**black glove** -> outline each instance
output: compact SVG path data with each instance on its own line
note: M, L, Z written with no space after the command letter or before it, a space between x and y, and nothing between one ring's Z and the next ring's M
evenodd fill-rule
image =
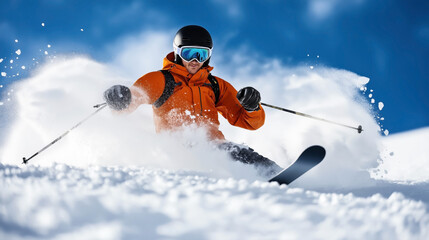
M129 88L125 86L119 85L115 85L107 89L104 93L104 98L109 107L115 110L119 111L124 109L128 107L131 101L131 93Z
M239 90L237 94L237 98L246 111L254 111L259 110L259 104L261 100L260 94L255 88L251 87L246 87L240 90Z

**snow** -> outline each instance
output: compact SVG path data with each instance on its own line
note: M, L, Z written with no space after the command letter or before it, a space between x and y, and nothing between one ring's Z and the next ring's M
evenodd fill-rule
M407 132L397 134L393 134L383 140L383 144L381 158L382 161L379 167L379 170L389 172L383 178L391 181L408 182L421 182L428 181L429 177L429 148L426 147L425 144L429 138L429 128L423 128Z
M184 171L173 171L135 167L100 167L76 168L61 164L55 164L48 167L38 167L32 166L25 168L0 165L2 194L0 197L2 204L1 216L8 226L0 234L1 239L16 239L30 237L34 239L74 239L77 235L81 239L137 239L143 236L147 239L294 239L300 238L315 239L422 239L428 234L429 217L424 203L406 198L402 193L393 193L388 198L377 194L364 198L348 194L320 193L297 188L280 187L276 184L257 181L251 182L245 180L212 178L196 173Z
M5 72L1 72L1 76L4 77L8 76L7 75L7 73Z
M384 103L383 102L379 102L378 105L379 110L381 111L384 107Z
M429 137L429 128L382 137L373 115L373 106L359 89L366 91L367 78L345 70L319 66L311 70L306 66L285 66L274 59L249 58L238 49L235 56L223 56L221 47L217 48L215 75L225 78L238 88L252 86L260 90L263 102L270 103L323 118L355 126L362 125L365 131L360 134L352 130L266 108L266 124L255 132L231 127L225 120L221 121L222 130L228 139L237 143L244 143L286 168L308 145L319 144L326 148L328 154L322 163L289 186L280 186L257 175L253 167L229 160L227 154L207 142L204 130L192 127L172 133L155 134L151 106L143 106L130 115L118 115L105 108L25 165L21 164L23 156L27 158L96 110L91 106L103 102L102 91L115 84L131 85L144 72L159 68L159 61L134 53L139 52L148 56L164 56L167 51L163 46L170 46L170 33L147 33L137 37L124 39L110 48L120 50L111 63L100 63L83 56L59 57L35 69L29 77L13 85L14 117L0 149L0 239L426 239L429 234L429 179L428 150L422 146Z

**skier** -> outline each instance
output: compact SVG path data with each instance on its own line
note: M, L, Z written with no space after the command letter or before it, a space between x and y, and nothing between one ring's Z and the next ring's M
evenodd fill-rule
M219 129L218 111L231 125L251 130L256 130L264 124L265 118L265 113L260 103L260 94L254 87L246 87L238 91L228 82L220 78L210 75L213 67L209 66L213 46L212 39L208 31L200 26L190 25L182 28L176 33L173 43L174 51L169 53L163 60L163 70L150 72L138 79L130 88L120 85L113 86L104 92L104 97L109 107L114 110L132 112L142 104L151 104L153 108L155 125L157 132L164 131L171 131L192 124L205 128L210 139L222 149L227 150L234 160L254 165L261 176L270 177L283 170L276 163L258 154L251 148L226 141L224 136Z

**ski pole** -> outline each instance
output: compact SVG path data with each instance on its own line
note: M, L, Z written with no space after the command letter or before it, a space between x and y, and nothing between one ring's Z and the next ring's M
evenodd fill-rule
M283 111L297 115L313 119L322 121L333 124L349 128L356 130L360 134L363 130L362 126L360 124L358 127L354 127L347 125L324 119L306 114L283 108L264 103L261 103L261 105L273 108L279 110Z
M75 125L60 136L47 145L37 152L27 159L28 158L23 157L23 164L27 164L27 162L51 146L60 140L65 136L71 131L76 128L84 122L93 116L107 106L106 102L101 104L95 105L94 108L98 108L95 112L90 115Z

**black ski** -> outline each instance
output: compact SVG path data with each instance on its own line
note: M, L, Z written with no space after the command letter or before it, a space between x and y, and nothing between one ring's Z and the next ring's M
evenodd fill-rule
M270 182L276 181L280 184L287 184L287 185L291 183L318 164L324 159L326 152L324 148L316 145L317 146L312 146L306 149L299 157L299 158L288 167L286 168L273 178L268 181Z

